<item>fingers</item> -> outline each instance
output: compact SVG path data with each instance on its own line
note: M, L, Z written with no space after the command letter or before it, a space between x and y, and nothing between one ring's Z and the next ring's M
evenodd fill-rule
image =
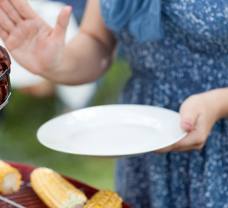
M174 152L180 152L193 150L200 149L203 147L203 142L201 145L198 140L200 137L194 132L195 133L190 133L179 142L175 144L165 148L163 148L155 152L161 153Z
M57 21L54 31L53 35L54 34L56 36L60 36L65 37L66 32L68 24L69 24L70 17L72 9L70 6L66 6L68 7L63 8L58 17Z
M185 131L189 132L193 130L197 120L198 113L197 108L197 104L193 101L195 100L186 100L189 102L184 102L182 106L181 107L180 111L181 119L181 126Z
M174 144L167 147L163 148L162 148L158 150L154 151L157 153L165 153L170 152L174 149L176 144Z
M206 133L210 131L203 131L204 128L205 130L206 123L205 125L205 121L202 116L199 115L197 120L195 126L194 130L189 133L181 140L175 144L172 145L166 148L161 149L156 152L160 153L175 152L180 152L194 150L201 150L204 145L208 134Z
M0 3L1 3L1 7L3 10L8 16L14 24L18 24L19 23L23 20L21 16L20 16L16 10L9 1L10 0L2 0Z
M23 0L8 0L11 4L16 10L18 14L22 17L26 19L31 19L35 17L36 15L36 14L28 3L27 1Z
M172 150L173 151L177 152L182 151L198 150L202 148L204 145L205 140L206 138L197 131L194 131L188 134L188 135L175 145L174 146Z
M0 35L1 39L5 42L8 36L8 34L5 30L0 27Z
M5 42L7 39L10 33L15 27L17 23L18 23L22 20L20 16L17 12L16 10L11 4L9 0L0 0L0 35L1 39Z
M7 32L9 32L13 30L15 26L14 24L7 15L1 8L0 11L0 22L2 29L3 29Z

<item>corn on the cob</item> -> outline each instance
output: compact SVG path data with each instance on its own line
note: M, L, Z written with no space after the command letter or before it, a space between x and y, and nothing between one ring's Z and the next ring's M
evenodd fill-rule
M50 208L79 208L83 207L83 206L87 200L85 194L71 184L65 179L57 173L50 169L46 168L37 168L32 172L31 177L31 185L33 189L44 203Z
M22 182L21 179L21 175L19 171L15 168L4 162L0 160L0 193L5 194L10 194L15 192L19 190Z
M110 191L102 190L95 194L87 203L84 207L85 208L122 208L122 200L118 195L117 193Z

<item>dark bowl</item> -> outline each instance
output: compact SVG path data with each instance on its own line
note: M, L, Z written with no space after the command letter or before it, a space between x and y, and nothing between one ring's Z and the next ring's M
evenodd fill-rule
M4 48L0 46L0 110L7 104L11 93L10 78L9 76L10 72L10 64L11 66L10 58L7 52Z

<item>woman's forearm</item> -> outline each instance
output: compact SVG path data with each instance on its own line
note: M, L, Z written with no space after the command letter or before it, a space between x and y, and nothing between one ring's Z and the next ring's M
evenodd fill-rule
M80 31L72 41L67 44L61 57L61 62L56 68L51 70L47 73L45 71L45 75L47 78L59 83L70 84L80 84L93 81L100 77L104 73L108 67L111 61L113 52L115 47L115 39L112 33L106 28L100 11L99 0L89 0L87 4L84 16L80 27Z
M63 60L56 69L53 69L48 72L49 73L45 72L45 77L55 82L66 84L80 84L93 81L100 77L107 69L111 61L112 57L112 50L108 49L104 44L95 38L84 32L79 32L79 34L71 41L67 44L64 51Z

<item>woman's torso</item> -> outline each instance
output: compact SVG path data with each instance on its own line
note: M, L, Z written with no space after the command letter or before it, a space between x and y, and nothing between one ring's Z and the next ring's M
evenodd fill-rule
M178 110L182 102L190 95L215 88L228 87L228 0L162 0L162 20L165 33L164 38L158 41L148 41L141 44L133 38L127 29L123 29L116 35L123 49L132 69L132 75L123 92L121 102L126 103L134 103L156 105ZM228 138L228 120L222 120L216 124L208 139L206 144L202 151L193 151L185 153L171 153L158 155L151 153L136 157L119 160L117 168L117 189L126 201L138 208L152 207L161 208L167 207L174 208L197 208L201 207L210 208L226 208L228 204ZM103 8L108 10L108 0L105 0L106 4Z
M123 102L127 102L162 105L172 107L177 110L178 105L189 95L215 88L224 87L228 86L228 4L227 0L164 0L162 3L162 22L165 33L164 38L158 41L148 41L144 43L140 43L131 36L126 28L116 35L124 51L132 69L132 76L125 90ZM171 94L173 100L177 105L171 106Z

